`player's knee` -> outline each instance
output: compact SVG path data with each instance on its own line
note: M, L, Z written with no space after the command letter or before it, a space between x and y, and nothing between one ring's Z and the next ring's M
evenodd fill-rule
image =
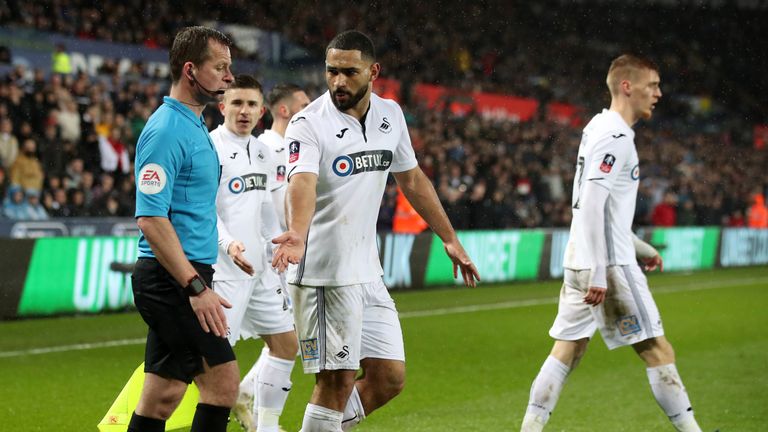
M574 341L568 341L558 340L556 341L550 354L571 369L574 369L579 363L584 356L588 347L589 339L586 338Z
M392 399L397 396L401 393L405 386L405 377L403 373L399 375L395 375L391 377L388 383L387 390L387 400Z
M651 338L633 345L633 347L637 353L642 359L648 367L655 367L667 364L671 364L675 362L675 354L672 345L663 337Z
M270 350L274 356L286 360L293 360L296 356L297 351L298 353L298 343L296 339L288 339L284 341L278 346L274 347L275 349L270 348Z
M375 382L371 386L377 395L377 399L383 403L392 399L401 393L405 386L405 371L404 367L395 367L393 368L387 368L385 372L372 374L375 378Z
M235 405L239 390L239 372L235 363L232 365L221 365L214 369L209 370L205 375L197 378L196 381L200 391L200 402L218 406L224 406L231 407Z

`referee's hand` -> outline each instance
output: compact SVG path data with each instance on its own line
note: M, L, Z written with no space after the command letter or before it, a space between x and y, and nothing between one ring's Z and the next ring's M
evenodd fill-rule
M228 327L226 318L222 306L228 308L232 307L230 303L211 289L208 288L198 295L190 298L190 304L198 319L202 328L206 333L213 332L216 336L223 337L227 336Z

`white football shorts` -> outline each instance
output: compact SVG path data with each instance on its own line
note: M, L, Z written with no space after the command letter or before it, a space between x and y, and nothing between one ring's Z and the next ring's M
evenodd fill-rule
M583 301L589 287L590 270L565 270L563 285L561 289L557 316L549 333L553 339L571 341L592 337L598 328L603 339L609 349L634 344L653 337L663 336L664 332L658 309L648 287L647 279L637 264L632 265L609 266L607 270L607 289L605 301L597 306L586 305Z
M289 299L281 282L280 276L269 267L257 278L244 280L214 281L214 291L226 299L232 304L232 308L224 308L228 326L228 340L233 347L239 339L257 338L261 335L271 335L294 331L293 317Z
M395 304L382 280L374 282L344 286L326 287L316 287L288 285L292 299L304 373L316 373L322 370L358 370L361 359L370 358L405 361L404 345L401 328Z

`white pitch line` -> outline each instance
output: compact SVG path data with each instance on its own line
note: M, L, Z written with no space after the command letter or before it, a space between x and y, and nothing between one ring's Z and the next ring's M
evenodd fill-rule
M557 297L542 298L486 304L462 306L418 311L404 312L399 314L399 318L410 318L436 316L506 309L512 309L533 306L555 304L559 301ZM40 348L12 351L0 352L0 358L6 358L53 353L95 349L120 346L137 345L146 343L146 338L136 338L99 342ZM708 282L652 287L652 293L670 293L696 291L726 287L749 285L760 283L768 283L768 277L750 278L731 281L727 283L712 281Z
M146 338L138 338L136 339L127 339L90 343L85 343L61 346L38 348L23 350L0 352L0 358L4 358L43 354L94 349L108 347L135 345L141 344L146 342Z
M421 311L401 312L398 316L402 318L424 317L476 312L505 309L512 309L524 307L551 304L556 304L558 301L558 297L550 297L525 300L520 300L496 303L462 306L425 310ZM695 291L735 286L750 285L761 282L768 283L768 277L750 278L733 281L726 284L719 282L711 281L707 282L651 287L651 291L658 294Z

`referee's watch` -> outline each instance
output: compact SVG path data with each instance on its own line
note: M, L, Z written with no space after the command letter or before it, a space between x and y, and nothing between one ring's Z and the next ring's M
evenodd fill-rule
M184 289L188 296L194 297L199 295L206 290L206 286L204 282L197 273L189 281L187 285Z

